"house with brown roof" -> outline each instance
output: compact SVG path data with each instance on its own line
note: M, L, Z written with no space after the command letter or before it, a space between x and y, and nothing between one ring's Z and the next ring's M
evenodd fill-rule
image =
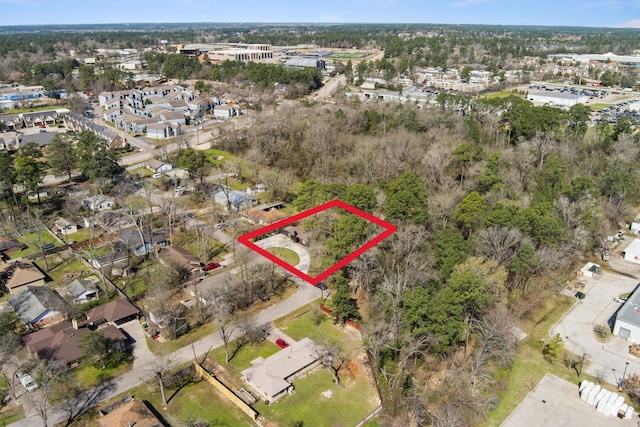
M28 286L44 286L45 275L35 266L31 263L20 261L8 264L3 272L4 277L6 278L5 285L11 295L21 291Z
M118 299L93 308L85 312L88 322L94 325L98 325L102 323L107 322L112 325L119 325L137 317L139 310L125 299Z
M164 427L163 423L157 418L149 407L149 404L143 401L137 400L126 404L110 412L97 420L98 424L102 427Z
M80 345L81 338L91 330L87 327L77 327L77 323L73 323L65 321L47 328L45 328L27 335L24 337L24 341L29 351L30 355L40 360L55 361L70 367L79 362L83 356L83 351ZM126 345L127 337L120 329L112 325L98 329L103 335L103 336L111 341L114 348L122 348Z
M266 204L245 210L239 212L239 215L246 221L252 224L267 225L288 217L286 214L278 210L284 206L284 202L273 202L275 203Z
M187 250L182 248L170 246L166 246L160 250L158 254L159 260L162 264L176 270L179 274L181 279L186 280L192 280L203 276L204 274L202 263L200 259Z
M305 338L294 343L265 359L261 357L251 361L251 367L241 372L243 382L250 387L269 404L276 401L293 389L292 379L317 365L320 352L318 347L310 338Z

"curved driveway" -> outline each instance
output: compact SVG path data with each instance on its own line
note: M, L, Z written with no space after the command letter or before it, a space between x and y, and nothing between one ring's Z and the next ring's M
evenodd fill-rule
M256 245L263 249L278 247L289 249L294 251L300 257L300 261L295 267L304 273L308 273L310 266L310 256L308 250L302 245L298 244L281 234L278 234L255 242Z

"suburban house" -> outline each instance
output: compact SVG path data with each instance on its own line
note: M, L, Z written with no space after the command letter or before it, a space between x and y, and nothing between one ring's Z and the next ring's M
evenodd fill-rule
M140 400L135 400L118 407L97 420L100 427L163 427L164 425L154 414L150 409L148 403Z
M28 286L43 286L45 277L43 273L34 265L31 263L20 261L7 264L3 272L3 276L5 277L5 285L10 294L15 294L21 291Z
M186 281L195 279L203 276L204 274L202 263L199 258L194 255L187 250L182 248L170 246L166 246L160 250L158 256L161 263L177 271L181 279Z
M125 299L118 299L96 307L85 312L86 317L90 324L96 326L102 323L107 322L112 325L116 326L138 317L139 310Z
M110 233L116 233L123 229L134 227L136 224L134 219L122 210L109 210L105 211L102 211L96 214L94 218L94 225L98 225L106 231ZM85 218L85 227L91 227L91 221L89 218Z
M60 235L67 236L70 234L76 233L78 230L78 225L74 222L68 219L64 218L59 218L53 223L52 229L55 233Z
M265 184L263 183L259 183L255 185L247 188L246 190L247 194L252 195L258 195L258 194L266 192L267 188Z
M317 365L319 358L319 348L310 338L303 338L302 340L292 343L266 359L261 357L251 361L251 367L241 372L243 382L253 389L267 404L273 403L286 394L292 392L294 388L292 381L296 376L302 374L311 368Z
M229 210L229 206L234 211L238 212L255 206L257 202L255 198L245 192L234 190L229 191L221 191L215 194L214 199L215 202L223 206L225 210Z
M201 303L207 305L213 303L215 298L229 293L241 287L243 282L235 275L227 271L217 274L206 278L188 289L191 295L199 299Z
M170 163L164 162L156 159L152 159L148 161L146 167L154 173L161 173L172 169L173 167Z
M127 230L122 230L118 236L118 239L132 249L135 255L143 255L154 250L158 247L163 247L167 246L166 238L164 233L149 230L145 230L141 233L136 229L125 229Z
M265 204L239 212L239 215L246 221L252 224L267 225L287 217L287 215L278 210L285 206L283 202L274 202L269 204Z
M109 196L99 194L87 198L83 200L83 207L92 211L96 212L111 209L115 206L115 199Z
M79 362L83 356L83 351L80 346L81 338L91 330L86 327L78 327L77 322L64 321L50 327L29 334L24 337L24 341L29 351L30 355L40 360L53 361L57 362L66 366L71 367ZM126 347L127 337L119 328L110 325L99 329L103 336L111 341L114 348L122 348Z
M295 224L293 225L287 226L281 229L280 232L287 237L289 237L294 243L298 243L307 247L310 245L311 235L302 225Z
M0 239L0 252L4 255L10 255L14 253L18 252L26 248L24 244L20 242L16 239Z
M38 328L47 326L64 320L64 302L61 297L48 287L44 286L27 286L19 292L10 296L7 301L23 323L28 327Z
M76 279L64 287L64 293L70 297L75 304L80 304L99 298L100 290L93 280L85 279Z
M91 259L91 263L96 269L109 268L111 269L111 274L116 276L127 275L125 274L119 274L114 270L120 269L129 270L129 260L130 252L126 244L116 240L111 246L111 252L101 256Z

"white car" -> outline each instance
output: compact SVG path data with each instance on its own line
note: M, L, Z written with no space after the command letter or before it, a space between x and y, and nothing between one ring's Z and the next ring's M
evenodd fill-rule
M35 390L38 389L38 386L33 379L30 374L18 371L15 375L18 380L19 378L20 383L30 392Z
M623 297L616 297L615 296L614 301L618 303L623 303L627 301L627 298Z

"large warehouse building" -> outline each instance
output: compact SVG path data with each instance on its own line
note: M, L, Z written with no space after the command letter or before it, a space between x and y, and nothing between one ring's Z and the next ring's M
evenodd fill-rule
M531 92L526 98L537 105L546 105L564 107L570 107L579 103L585 104L588 101L589 97L585 95L580 95L551 91L542 91L538 92Z
M640 343L640 315L639 311L640 307L640 286L637 287L617 313L614 327L613 334L634 343Z

